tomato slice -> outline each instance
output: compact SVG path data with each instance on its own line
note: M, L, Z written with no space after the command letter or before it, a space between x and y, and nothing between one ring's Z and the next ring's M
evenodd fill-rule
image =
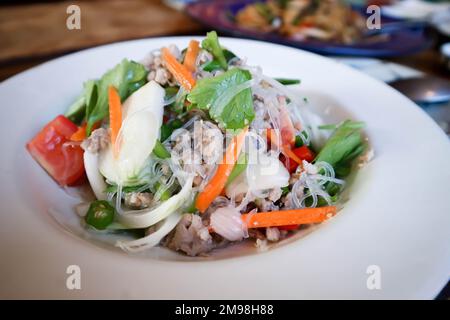
M77 126L64 116L60 115L50 122L31 140L27 143L26 147L32 156L48 173L59 185L63 186L76 184L79 179L83 177L84 173L83 150L79 145L70 141L70 137L78 130Z
M305 161L311 162L314 160L315 156L314 152L310 150L307 146L301 146L303 147L296 148L292 150L292 151L296 156L302 160L307 160ZM297 169L298 165L294 160L287 158L284 155L280 155L280 159L291 174L292 173Z
M305 160L306 161L311 162L314 160L315 156L314 152L310 150L307 146L304 146L300 147L293 149L293 153L297 155L301 160Z

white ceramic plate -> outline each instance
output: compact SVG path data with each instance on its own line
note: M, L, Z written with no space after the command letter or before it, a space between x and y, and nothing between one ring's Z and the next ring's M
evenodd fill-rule
M386 85L359 72L322 57L291 48L254 41L222 38L223 44L243 57L248 57L249 64L263 66L265 73L272 76L301 78L300 94L309 96L313 107L319 110L335 110L338 119L345 114L367 123L367 134L375 151L375 159L359 173L351 191L351 198L339 215L305 237L261 254L196 262L170 256L136 257L95 245L66 231L48 212L69 212L75 201L54 183L26 152L24 145L44 124L66 108L80 91L82 82L98 76L125 57L139 60L150 50L172 43L185 47L189 38L178 37L124 42L83 51L57 59L16 76L0 84L0 103L2 114L0 121L2 155L0 159L0 298L230 298L276 299L311 298L434 298L449 278L450 260L450 144L446 136L426 114L409 100ZM68 265L78 265L81 269L81 290L67 290L66 285ZM379 266L381 283L381 290L368 290L368 267Z

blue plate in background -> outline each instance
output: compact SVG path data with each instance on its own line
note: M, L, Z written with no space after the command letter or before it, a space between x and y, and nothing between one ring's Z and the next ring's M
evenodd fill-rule
M423 28L415 29L407 29L396 32L390 35L387 40L374 42L360 42L352 44L345 44L328 41L310 40L293 40L276 33L264 33L240 27L236 25L232 18L236 13L246 5L256 0L204 0L188 4L186 8L187 13L195 19L211 28L233 36L256 39L283 44L322 54L361 56L381 57L396 56L413 54L429 47L432 43L432 38L428 36ZM397 22L399 20L386 17L382 17L382 23ZM355 8L353 9L359 11L365 14L363 8Z

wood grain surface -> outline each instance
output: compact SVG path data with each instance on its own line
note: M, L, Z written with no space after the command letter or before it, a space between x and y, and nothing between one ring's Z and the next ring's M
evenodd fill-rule
M184 13L167 7L161 0L104 0L66 1L8 1L6 5L0 2L0 81L31 67L66 53L79 50L85 48L118 41L156 36L171 35L204 34L206 29ZM395 62L413 67L427 73L433 74L450 79L450 73L443 67L437 47L412 56L387 59ZM81 30L68 30L66 26L67 7L72 4L77 4L81 10Z
M95 0L91 1L64 1L22 5L0 6L0 63L19 59L52 56L74 50L122 40L153 36L192 33L201 29L200 25L183 13L172 9L157 0ZM70 16L66 13L67 7L72 4L77 4L81 10L81 30L68 30L66 26L66 19Z

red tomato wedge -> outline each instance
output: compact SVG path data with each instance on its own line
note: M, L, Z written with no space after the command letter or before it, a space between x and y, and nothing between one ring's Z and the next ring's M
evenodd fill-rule
M79 145L70 141L70 137L78 130L77 126L64 116L60 115L50 122L31 140L27 143L26 147L32 156L48 173L59 185L63 186L76 184L80 178L84 176L83 150Z
M296 148L291 151L301 160L305 160L309 162L311 162L314 160L315 156L314 152L310 150L307 146L301 146L303 147ZM288 170L291 173L295 172L299 164L291 159L287 159L284 155L280 155L280 159Z

